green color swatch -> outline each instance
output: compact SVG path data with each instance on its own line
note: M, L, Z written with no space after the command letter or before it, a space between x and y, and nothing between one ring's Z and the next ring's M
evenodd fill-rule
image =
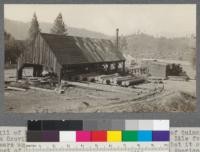
M138 132L136 131L131 131L125 130L127 131L122 131L122 141L138 141Z

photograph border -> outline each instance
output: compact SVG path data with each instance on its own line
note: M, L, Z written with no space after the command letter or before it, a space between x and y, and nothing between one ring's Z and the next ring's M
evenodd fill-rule
M198 44L200 37L200 2L193 0L84 0L86 1L80 0L5 0L0 2L0 71L1 69L0 76L0 126L22 126L26 125L27 120L44 120L48 119L52 120L77 119L81 120L90 119L139 119L137 120L144 119L169 119L172 127L196 127L200 126L200 97L199 99L200 93L200 82L199 84L200 78L200 44ZM171 113L164 112L162 113L157 112L151 113L29 113L25 114L19 113L9 113L5 111L4 88L4 38L3 34L4 30L4 4L196 4L196 43L197 59L196 64L197 64L196 68L197 82L196 87L197 99L196 112L191 112L183 113L185 112Z

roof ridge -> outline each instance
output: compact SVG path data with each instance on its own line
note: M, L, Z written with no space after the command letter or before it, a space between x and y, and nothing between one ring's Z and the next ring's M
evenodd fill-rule
M77 38L86 39L99 40L113 41L111 39L97 38L85 37L70 35L62 35L50 33L42 32L39 33L42 35L50 35L54 36L67 37L65 38L70 37Z

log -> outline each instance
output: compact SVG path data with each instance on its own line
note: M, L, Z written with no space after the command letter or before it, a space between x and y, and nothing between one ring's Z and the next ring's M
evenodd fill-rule
M142 83L146 80L145 79L139 78L135 79L125 81L125 86L135 85L141 83Z
M88 76L87 79L89 82L95 82L95 76Z
M117 83L117 81L127 80L128 78L132 78L132 76L121 76L113 78L113 82L116 83Z
M85 74L82 74L78 75L79 81L90 81L96 77L98 75L95 73L89 73Z
M117 77L120 77L115 75L109 77L103 78L102 83L104 84L113 84L114 83L114 79ZM108 82L109 82L110 83L108 83Z
M26 91L26 89L16 87L12 87L8 86L7 89L11 90L20 91Z
M126 86L126 81L122 81L121 84L121 86Z
M101 83L105 82L103 81L106 80L110 80L110 82L112 78L117 77L118 77L118 75L116 72L115 74L107 75L102 75L95 77L95 80L100 82Z
M114 77L119 76L116 72L115 74L107 75L101 77L102 79L106 79L109 78L107 79Z
M103 77L107 75L98 75L100 76L96 76L95 79L95 80L100 82L102 76Z
M115 80L114 79L114 84L118 85L122 85L122 82L128 80L133 79L133 77L131 76L125 76L127 77L122 77Z
M128 86L126 85L127 83L127 82L137 79L133 77L129 77L131 78L127 78L123 80L119 80L117 83L119 83L123 86Z

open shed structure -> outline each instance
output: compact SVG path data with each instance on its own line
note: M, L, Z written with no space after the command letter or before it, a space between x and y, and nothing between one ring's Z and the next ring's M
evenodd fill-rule
M71 36L59 35L43 33L39 33L36 38L34 43L30 51L24 51L18 59L17 78L20 79L22 78L23 68L26 67L33 67L33 76L41 76L44 67L49 70L55 73L58 77L59 82L64 76L68 76L72 73L75 74L85 70L86 69L89 71L93 71L97 70L101 67L106 65L108 72L111 68L111 66L114 66L116 71L118 71L119 64L122 65L121 68L123 72L125 69L125 59L122 54L118 49L118 48L111 40L99 39L87 38Z

